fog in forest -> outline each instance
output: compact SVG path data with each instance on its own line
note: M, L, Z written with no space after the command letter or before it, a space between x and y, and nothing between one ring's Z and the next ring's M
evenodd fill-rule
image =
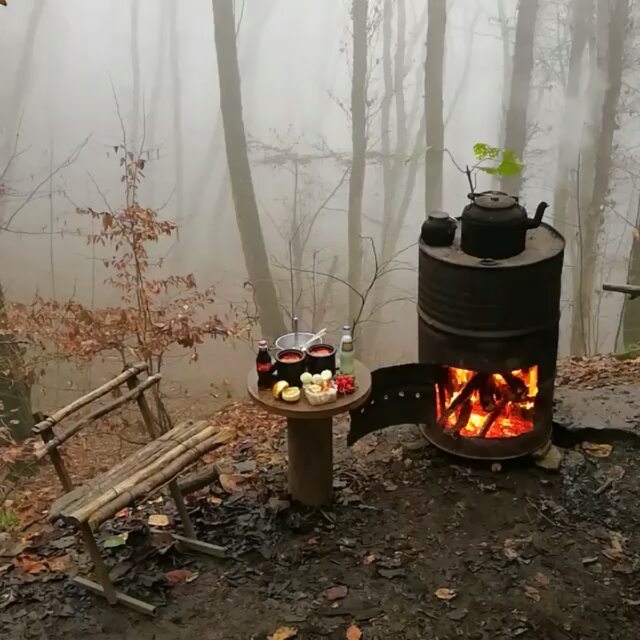
M631 350L640 340L640 306L600 289L603 281L640 284L640 168L637 162L640 75L636 62L640 5L634 0L231 0L103 0L9 0L0 9L0 256L4 304L30 303L35 297L78 302L90 309L119 304L119 292L104 281L113 276L109 246L87 241L87 234L100 233L105 219L76 213L77 208L103 212L127 207L127 197L177 224L176 232L153 245L162 276L193 274L199 287L216 286L216 303L202 311L228 319L255 319L250 333L228 339L206 338L195 359L191 348L171 347L164 362L169 394L205 395L217 401L241 395L257 339L290 329L292 314L300 317L301 329L327 329L334 338L342 324L358 319L357 354L371 364L390 364L417 359L417 238L427 210L442 210L459 217L470 189L463 168L476 165L475 143L512 150L525 166L521 175L499 177L476 169L477 189L501 188L520 197L531 215L541 199L551 204L546 219L566 237L560 350L562 355ZM34 390L46 403L59 404L119 366L120 356L104 352L90 360L46 362ZM131 157L141 159L139 183L129 195L122 177Z

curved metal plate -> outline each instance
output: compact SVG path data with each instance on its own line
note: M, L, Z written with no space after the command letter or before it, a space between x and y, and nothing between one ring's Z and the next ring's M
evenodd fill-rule
M351 425L347 441L349 446L369 433L391 426L403 424L417 424L426 422L431 407L434 401L435 365L412 363L381 368L372 372L372 390L367 402L357 409L350 412Z

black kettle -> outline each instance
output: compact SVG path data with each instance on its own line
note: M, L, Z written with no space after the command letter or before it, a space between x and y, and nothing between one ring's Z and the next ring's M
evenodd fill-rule
M464 208L461 219L461 247L462 251L475 257L487 259L506 259L521 253L525 250L527 230L539 227L548 204L544 202L539 203L534 218L529 218L525 209L519 202L518 198L499 191L487 191L467 195L472 202Z

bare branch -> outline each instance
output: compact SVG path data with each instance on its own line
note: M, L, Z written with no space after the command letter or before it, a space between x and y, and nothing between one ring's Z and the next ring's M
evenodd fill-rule
M41 187L53 178L57 173L71 165L76 161L82 149L89 143L90 136L77 146L76 146L63 162L59 165L48 175L40 181L36 187L32 190L18 207L12 213L7 221L0 229L8 231L12 222L16 217L20 213L39 191Z

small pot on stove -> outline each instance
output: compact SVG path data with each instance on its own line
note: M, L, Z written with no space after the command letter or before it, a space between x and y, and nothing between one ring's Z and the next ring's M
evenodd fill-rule
M539 203L534 218L529 218L525 208L519 204L519 198L500 191L487 191L479 193L472 193L468 195L471 202L463 211L461 219L461 248L463 252L478 258L499 260L509 258L521 253L525 250L527 230L539 227L548 204L544 202Z
M457 224L455 220L445 212L441 211L433 211L428 214L427 220L422 224L421 235L422 241L429 246L440 247L444 247L451 246L454 240Z

